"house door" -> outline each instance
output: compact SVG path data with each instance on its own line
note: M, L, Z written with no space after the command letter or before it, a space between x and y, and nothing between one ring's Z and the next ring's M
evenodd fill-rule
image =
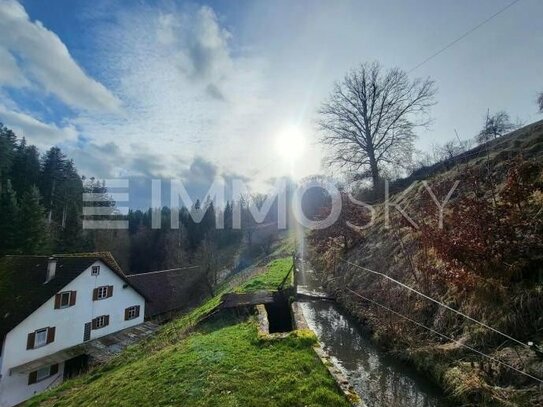
M91 334L91 323L89 322L90 323L85 323L84 330L84 334L83 341L87 341L90 340Z

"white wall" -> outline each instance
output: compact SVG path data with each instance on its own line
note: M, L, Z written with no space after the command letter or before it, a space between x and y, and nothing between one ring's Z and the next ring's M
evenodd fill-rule
M122 288L127 284L102 262L98 261L93 265L101 265L99 276L91 276L92 265L71 282L59 291L77 291L76 305L62 309L54 309L54 295L44 304L12 330L8 334L5 339L2 356L0 387L0 407L8 407L25 400L46 387L53 378L28 386L28 374L8 374L11 368L76 345L83 342L84 325L97 316L106 315L110 316L109 326L91 331L91 340L138 324L143 323L145 302L144 298L129 286ZM41 348L26 350L28 334L43 327L56 327L55 341ZM96 301L92 300L94 287L109 285L114 287L112 297ZM124 317L125 308L135 305L140 305L140 317L125 322ZM59 365L59 375L63 372Z

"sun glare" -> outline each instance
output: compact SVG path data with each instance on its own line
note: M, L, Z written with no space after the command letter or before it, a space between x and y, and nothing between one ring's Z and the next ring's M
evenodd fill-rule
M302 130L296 126L289 126L281 131L277 136L275 143L275 147L277 152L281 157L290 161L297 159L304 153L305 147L305 138Z

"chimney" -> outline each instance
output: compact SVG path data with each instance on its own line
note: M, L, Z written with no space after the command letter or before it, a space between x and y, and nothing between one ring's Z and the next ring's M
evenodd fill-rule
M48 258L47 274L45 283L47 283L52 280L55 276L57 261L58 260L54 257L52 256Z

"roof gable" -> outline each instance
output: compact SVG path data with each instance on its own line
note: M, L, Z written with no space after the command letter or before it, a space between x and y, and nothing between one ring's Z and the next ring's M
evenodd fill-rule
M97 261L103 262L117 275L124 281L130 285L141 295L146 298L138 289L129 283L124 274L113 258L109 258L101 253L88 253L75 255L53 255L57 262L55 277L46 283L47 271L49 256L5 256L0 259L0 338L4 338L6 334L25 319L54 295Z

